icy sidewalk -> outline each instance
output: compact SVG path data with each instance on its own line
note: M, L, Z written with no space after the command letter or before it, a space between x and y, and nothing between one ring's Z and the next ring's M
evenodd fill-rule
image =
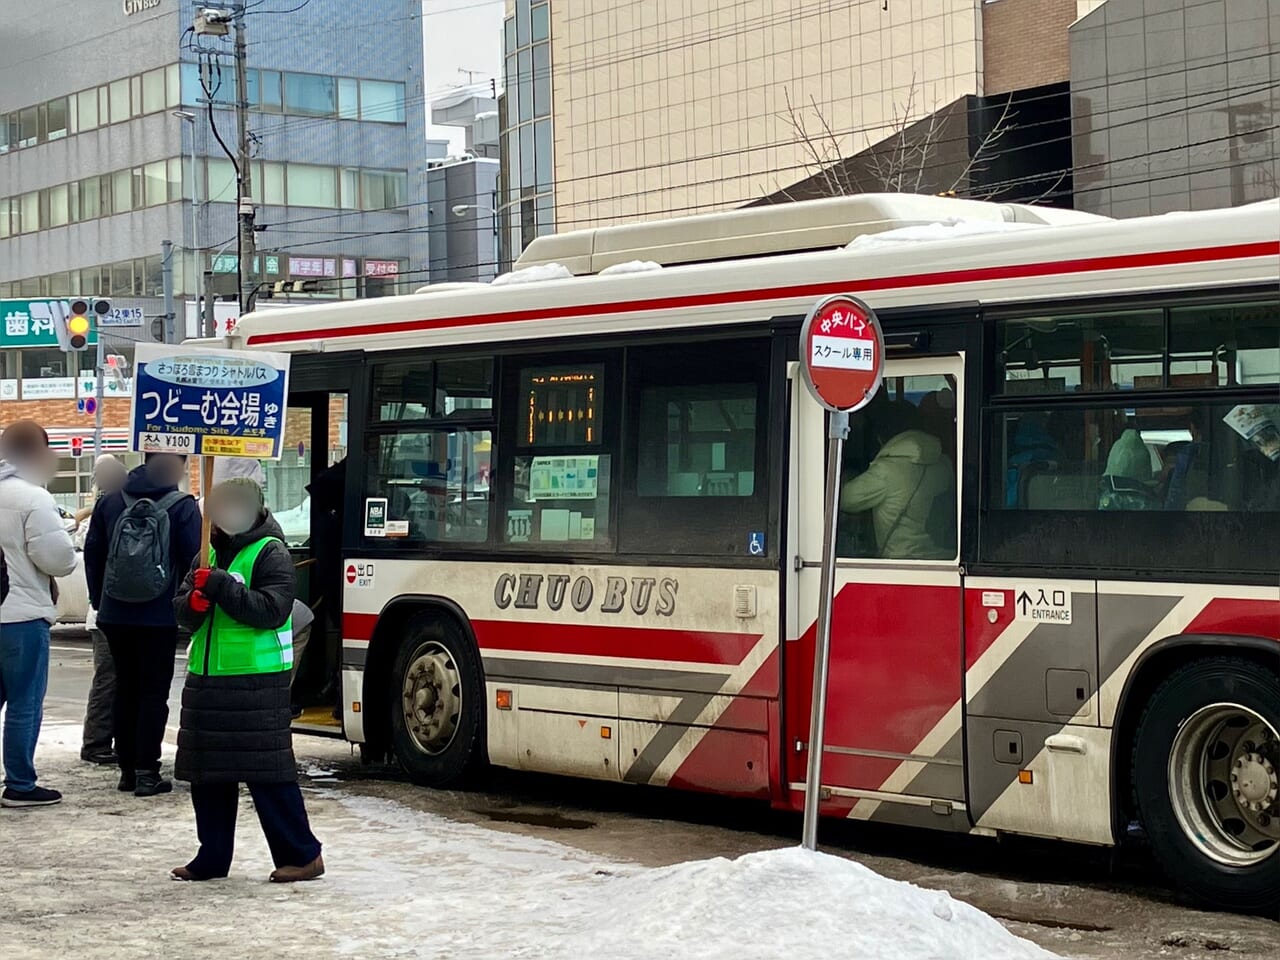
M179 953L194 957L278 958L282 956L387 958L660 958L841 958L1018 960L1051 956L1008 932L994 919L945 895L883 878L850 860L787 849L651 869L600 858L569 847L417 812L390 801L352 796L335 789L306 791L314 828L324 845L329 875L318 883L279 888L263 882L272 867L247 798L242 803L238 854L231 879L207 884L179 884L166 879L167 868L186 861L195 848L188 794L143 801L115 792L112 773L78 763L78 728L52 727L44 735L38 757L45 779L68 795L61 808L0 812L0 941L4 958L147 957Z

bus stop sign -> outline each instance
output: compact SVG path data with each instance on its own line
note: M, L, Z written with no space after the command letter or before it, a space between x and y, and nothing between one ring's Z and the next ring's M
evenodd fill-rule
M881 386L884 364L884 340L878 320L870 307L852 296L836 295L821 301L809 312L801 332L801 345L804 352L804 379L816 401L832 412L852 412L869 403Z

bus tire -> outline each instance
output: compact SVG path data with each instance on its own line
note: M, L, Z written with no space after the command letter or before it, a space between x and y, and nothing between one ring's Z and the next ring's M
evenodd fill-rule
M471 640L455 621L438 616L418 615L409 621L393 664L388 691L392 752L410 779L420 785L436 787L457 783L483 758L483 707L484 683L479 654Z
M1134 735L1131 771L1137 809L1155 855L1168 876L1192 896L1216 908L1250 912L1273 910L1280 902L1280 733L1280 675L1245 658L1218 656L1197 660L1173 672L1151 695Z

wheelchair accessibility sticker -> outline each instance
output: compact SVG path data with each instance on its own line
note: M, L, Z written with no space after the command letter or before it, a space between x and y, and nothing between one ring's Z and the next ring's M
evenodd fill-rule
M766 544L764 532L749 532L748 549L749 555L757 557L766 555Z

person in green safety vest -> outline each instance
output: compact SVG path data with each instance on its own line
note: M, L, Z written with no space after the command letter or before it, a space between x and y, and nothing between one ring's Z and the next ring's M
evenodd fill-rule
M311 831L298 780L291 739L290 682L293 652L291 615L296 589L294 567L280 528L265 506L261 487L250 478L231 478L211 488L204 506L212 525L210 556L196 558L174 601L179 622L192 632L181 714L175 776L190 783L200 849L193 860L170 871L173 879L193 881L227 877L232 859L240 782L247 785L275 863L271 882L313 880L325 873L320 844Z

